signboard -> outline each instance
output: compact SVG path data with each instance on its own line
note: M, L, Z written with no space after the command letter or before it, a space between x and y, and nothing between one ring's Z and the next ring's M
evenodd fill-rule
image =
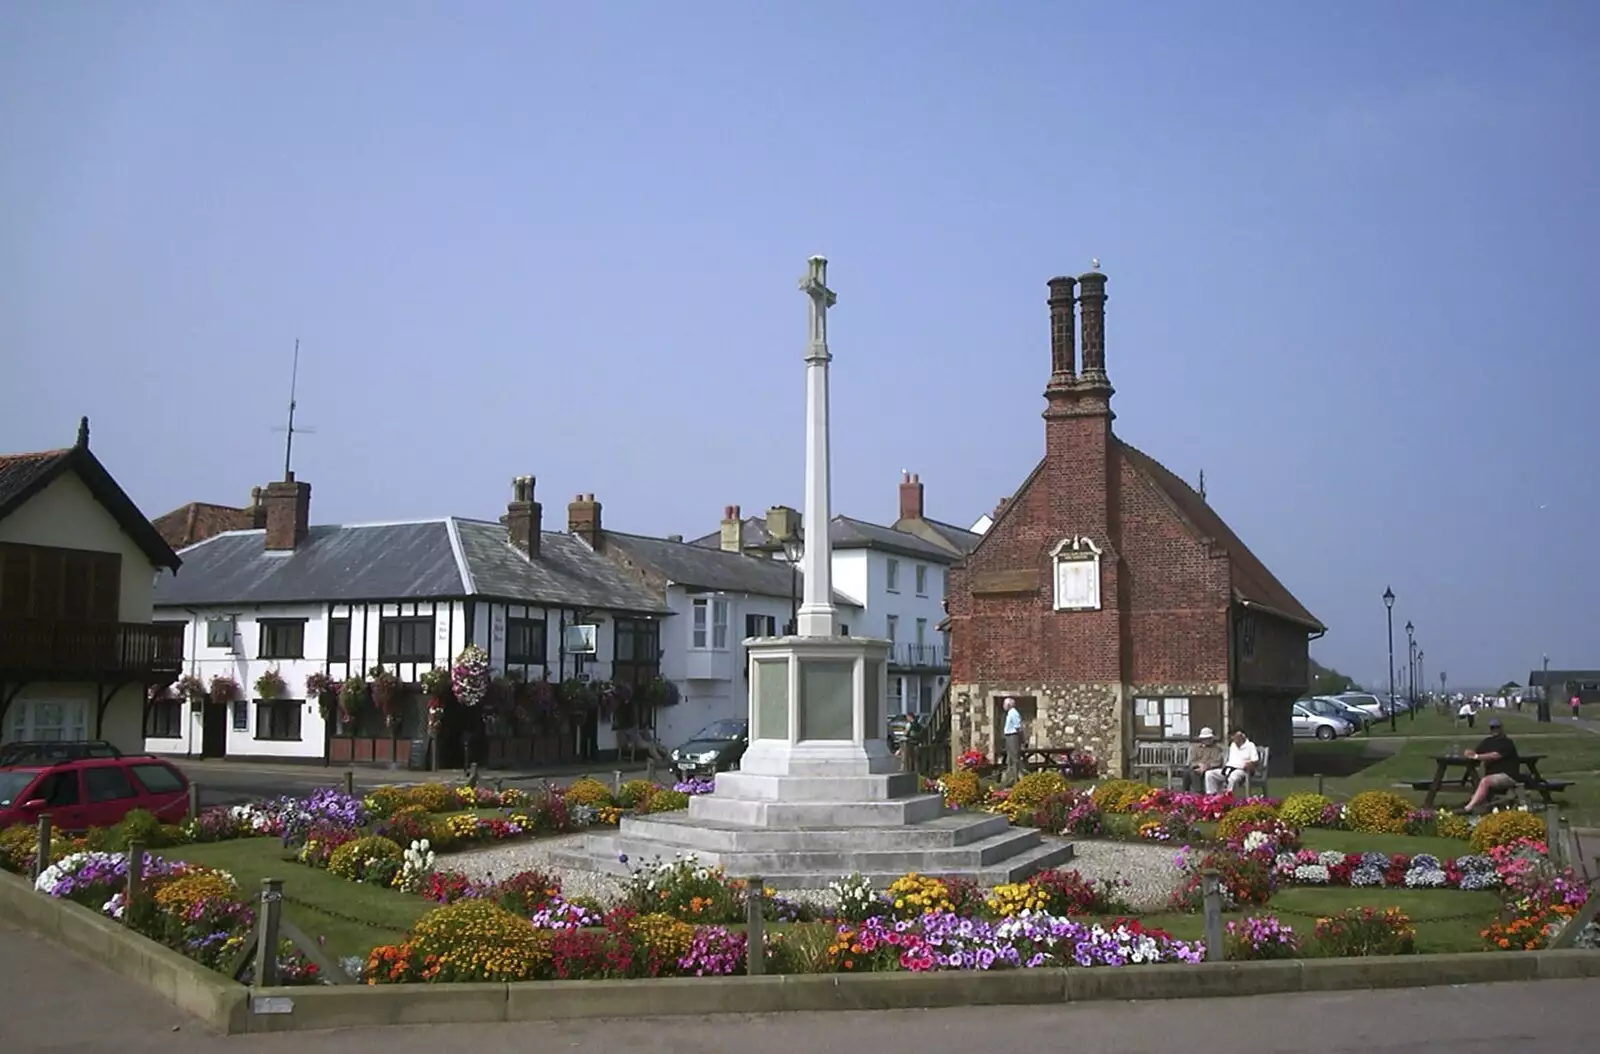
M565 627L563 650L568 654L594 654L597 650L597 626L592 624L581 624Z

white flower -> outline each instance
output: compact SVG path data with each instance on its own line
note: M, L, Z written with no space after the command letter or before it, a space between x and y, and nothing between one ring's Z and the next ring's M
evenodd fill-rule
M1310 884L1325 884L1329 881L1330 875L1327 867L1320 864L1304 864L1296 867L1293 873L1294 880L1301 883Z

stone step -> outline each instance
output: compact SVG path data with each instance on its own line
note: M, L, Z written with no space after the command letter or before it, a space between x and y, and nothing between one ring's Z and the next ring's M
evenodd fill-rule
M937 849L969 844L1004 833L1010 829L1005 817L996 814L968 812L948 812L924 823L882 828L841 828L805 831L807 849L851 851L867 844L879 849ZM698 852L774 852L793 846L796 831L692 820L685 812L624 818L620 834L629 838L644 838L682 845L686 849Z
M1044 842L1000 863L974 871L962 868L943 869L936 865L911 869L922 875L939 878L963 878L975 881L981 886L987 888L1002 884L1022 881L1043 870L1062 866L1072 860L1074 851L1071 843ZM778 890L809 890L825 888L833 878L819 876L813 872L791 872L762 875L764 884ZM883 889L907 872L900 870L868 870L859 872L876 888Z
M688 815L696 823L710 822L755 828L792 829L882 828L927 823L946 813L939 794L919 794L887 800L852 801L805 801L736 799L713 794L691 797Z

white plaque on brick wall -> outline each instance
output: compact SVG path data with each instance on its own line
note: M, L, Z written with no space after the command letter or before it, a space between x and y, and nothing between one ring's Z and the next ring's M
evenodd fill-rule
M1098 610L1101 606L1100 567L1101 552L1089 538L1073 537L1061 541L1052 552L1054 587L1054 610Z

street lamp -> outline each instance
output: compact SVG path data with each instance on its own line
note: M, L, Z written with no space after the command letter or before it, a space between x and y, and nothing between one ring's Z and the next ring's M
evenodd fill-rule
M1423 664L1424 654L1423 650L1419 647L1417 651L1416 660L1416 674L1418 682L1421 684L1424 699L1428 693L1427 684L1424 673L1424 668Z
M1409 619L1404 628L1408 639L1408 656L1407 689L1411 720L1415 719L1416 698L1415 685L1416 659L1416 645L1414 637L1414 625Z
M1549 679L1548 677L1549 659L1545 653L1542 657L1542 666L1541 689L1537 705L1537 722L1546 723L1550 721Z
M781 540L785 556L791 567L791 617L786 635L797 634L798 591L798 568L804 553L804 541L796 531Z
M1395 674L1393 648L1393 625L1392 612L1396 597L1391 588L1387 587L1382 598L1385 603L1388 633L1389 700L1389 712L1391 728L1391 732L1397 731L1394 705L1395 695Z

